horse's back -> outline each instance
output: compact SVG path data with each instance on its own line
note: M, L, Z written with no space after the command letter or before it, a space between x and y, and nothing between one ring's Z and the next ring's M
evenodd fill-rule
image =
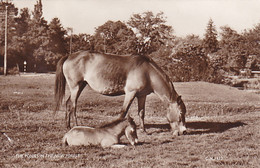
M102 94L107 95L121 95L125 93L125 87L127 84L134 88L140 89L145 88L150 79L147 79L148 75L147 75L150 70L151 66L149 66L150 58L143 56L123 56L106 54L92 53L85 51L81 52L75 53L68 57L64 64L64 72L70 86L77 85L81 81L86 81L92 89Z
M89 127L78 126L74 127L68 132L64 135L63 139L63 143L67 143L69 146L78 145L91 145L91 144L95 145L99 144L97 143L98 141L95 133L95 129L90 127Z

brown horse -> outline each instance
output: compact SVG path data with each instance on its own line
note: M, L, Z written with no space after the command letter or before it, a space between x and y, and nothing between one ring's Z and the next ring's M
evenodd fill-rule
M86 145L84 146L93 145L101 145L103 148L108 147L123 147L126 145L119 145L121 135L122 137L124 134L132 146L138 143L138 139L136 131L136 125L132 118L129 116L126 118L121 118L97 128L88 127L84 126L77 126L73 127L70 131L65 134L62 141L64 145Z
M125 117L134 98L137 97L138 103L138 112L143 130L145 131L144 122L146 96L153 92L164 102L168 103L169 109L167 113L167 118L174 134L186 134L185 119L186 108L181 98L176 92L172 83L169 78L158 66L151 58L144 56L122 56L106 54L92 53L86 51L82 51L73 54L68 57L63 57L57 64L55 88L56 110L58 110L65 94L66 81L67 81L71 94L66 102L66 113L67 127L70 128L70 118L73 113L77 125L76 111L77 101L82 91L87 84L94 90L104 95L115 96L125 94L121 117ZM67 111L69 105L69 117L67 117Z

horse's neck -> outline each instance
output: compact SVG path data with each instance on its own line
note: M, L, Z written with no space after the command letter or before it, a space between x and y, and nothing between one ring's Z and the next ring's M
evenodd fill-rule
M159 70L155 68L152 69L150 76L151 80L151 84L153 88L154 93L163 101L168 102L172 102L176 100L178 96L178 95L173 86L168 76Z
M119 136L122 136L125 128L126 128L127 124L126 121L123 121L119 123L118 124L111 127L106 128L109 133L119 137L120 138Z

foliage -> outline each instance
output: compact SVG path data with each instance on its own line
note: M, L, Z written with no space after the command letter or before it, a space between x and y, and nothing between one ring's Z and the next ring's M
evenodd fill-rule
M49 25L46 20L42 16L42 5L41 0L39 0L34 7L34 10L31 15L28 8L21 9L20 15L12 20L14 20L13 28L8 28L14 31L10 32L9 30L9 37L10 42L8 44L8 66L11 67L19 65L20 69L23 69L23 62L26 61L27 63L27 71L35 71L40 72L52 70L55 70L55 66L58 59L63 55L67 54L65 36L66 32L63 28L58 18L54 18Z
M15 24L15 17L18 13L18 8L15 7L14 4L13 4L9 2L5 2L1 1L0 4L0 57L1 61L0 62L3 67L3 61L2 61L4 58L4 54L5 48L4 50L5 42L5 24L6 8L7 6L8 15L8 19L7 17L8 23L7 28L8 34L11 34L15 32L14 30ZM7 43L9 44L11 41L11 36L7 36ZM8 64L12 64L12 60L11 59L8 63ZM7 66L11 67L9 65ZM10 55L9 53L8 56Z
M218 46L217 33L214 23L212 19L210 19L208 23L204 39L203 40L203 46L205 50L206 54L211 53L213 53L217 51L218 50Z
M56 64L60 57L70 54L70 52L76 52L80 50L88 50L92 52L109 53L124 55L133 54L151 56L159 65L159 66L171 76L173 81L181 81L202 80L219 83L223 81L223 77L235 72L237 75L241 69L260 70L260 23L251 29L239 33L228 26L221 27L221 32L218 40L218 33L212 19L210 19L207 25L204 38L202 39L195 35L189 35L183 38L179 38L174 36L172 27L167 25L166 18L163 12L155 14L149 11L142 13L133 14L127 22L117 21L108 21L96 28L94 35L84 34L72 34L72 28L64 28L58 18L53 18L49 24L44 18L42 9L43 5L41 0L37 0L32 13L27 7L20 10L19 16L16 16L19 10L11 3L6 3L1 1L0 6L0 37L0 59L3 60L4 50L4 20L5 5L9 5L8 28L8 68L16 67L22 71L24 61L27 61L27 71L39 72L54 71Z
M224 68L228 71L234 71L238 72L238 70L244 67L246 63L247 50L245 47L246 40L243 36L243 35L238 34L236 31L227 26L223 26L225 27L221 27L222 31L220 35L221 35L221 37L220 44L221 48L218 52L218 55L222 57L223 64Z
M98 52L107 53L122 54L126 54L133 53L133 47L135 40L133 31L126 26L125 24L120 21L115 22L111 21L107 21L106 23L101 26L99 26L96 30L94 37L94 50Z
M69 50L70 46L70 39L72 43L71 44L71 51L72 53L75 52L82 50L91 50L92 52L93 48L93 40L94 40L92 36L88 34L81 34L75 35L77 34L72 34L72 35L65 37L67 51Z
M62 26L59 19L57 18L53 18L53 19L48 26L48 35L49 41L48 45L49 55L45 56L45 61L46 59L47 64L54 65L56 65L57 61L64 55L67 53L66 42L65 37L66 31ZM54 66L50 69L55 70L55 66Z
M163 45L168 45L168 43L174 39L174 37L172 33L173 31L172 27L165 24L166 22L163 12L161 12L155 15L151 12L147 11L149 12L145 12L142 14L133 14L129 21L127 22L128 24L132 29L135 33L136 39L136 52L141 55L148 55L155 51L157 51Z
M190 35L185 38L184 39L180 38L177 40L171 56L172 62L172 66L173 68L171 70L175 75L177 81L204 80L208 77L208 70L207 72L208 66L208 60L204 52L202 45L202 41L198 36L192 35Z

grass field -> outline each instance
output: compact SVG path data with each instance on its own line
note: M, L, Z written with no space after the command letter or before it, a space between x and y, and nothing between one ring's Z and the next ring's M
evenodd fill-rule
M0 76L0 167L208 167L258 167L260 163L260 95L243 91L227 86L202 82L174 83L177 92L181 94L187 107L187 125L189 134L184 136L172 137L165 117L166 111L165 105L153 94L148 97L146 105L146 115L145 120L148 134L138 131L139 143L136 147L130 145L124 136L120 139L128 146L122 149L101 148L97 146L61 147L61 139L66 132L64 120L64 107L53 117L54 100L53 96L54 84L54 75L44 75L26 76ZM90 88L86 88L79 99L78 110L78 120L81 125L96 126L114 119L118 117L120 108L123 102L123 96L115 97L106 97L93 92ZM129 111L134 118L138 125L137 104L135 100ZM12 139L10 143L5 135Z

